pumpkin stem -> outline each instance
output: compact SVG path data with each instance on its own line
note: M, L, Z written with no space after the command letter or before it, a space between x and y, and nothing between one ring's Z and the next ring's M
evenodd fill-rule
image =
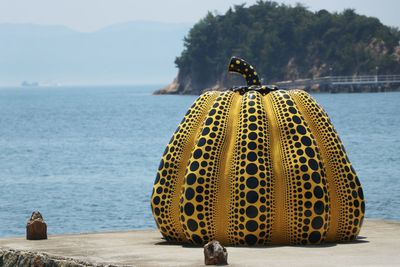
M242 59L235 56L231 58L230 63L228 69L229 72L233 72L241 74L246 80L247 84L247 86L257 85L261 85L259 77L253 66L249 64L249 63Z

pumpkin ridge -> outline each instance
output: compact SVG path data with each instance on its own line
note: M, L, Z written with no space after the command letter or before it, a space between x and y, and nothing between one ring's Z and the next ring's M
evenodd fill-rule
M274 186L275 185L273 197L275 201L276 211L274 215L274 220L272 226L271 233L272 243L279 244L288 244L288 231L286 205L286 185L283 164L284 159L282 153L281 142L281 138L280 134L276 108L274 106L274 96L277 92L273 92L264 96L264 104L270 127L270 132L268 136L271 141L271 153L273 160L273 176L275 180Z
M236 199L238 197L235 191L238 186L237 186L239 178L237 174L237 170L239 165L239 161L238 156L239 158L240 144L241 140L238 135L242 132L242 124L243 124L242 120L243 106L245 102L245 95L241 98L239 114L238 120L236 124L236 132L232 133L236 136L233 150L232 161L230 172L231 176L229 180L229 188L231 192L230 196L229 207L229 222L227 226L227 233L228 239L231 244L239 245L239 237L237 231L239 228L238 215L239 211L238 206Z
M278 91L271 94L278 121L281 149L283 157L283 175L286 182L286 202L285 206L287 214L289 243L293 244L314 244L323 242L326 235L329 218L329 198L324 169L315 139L304 118L292 99L288 93L283 91ZM320 179L315 181L309 178L314 174L319 175ZM309 155L307 151L313 152Z
M219 94L219 92L212 91L204 94L209 96L204 105L199 118L193 125L191 129L193 131L189 135L189 139L187 143L184 147L182 154L182 160L181 158L182 165L179 166L178 174L177 176L180 181L176 183L175 190L173 196L173 201L171 204L171 208L173 208L173 218L175 219L174 223L180 230L183 236L184 236L182 227L179 220L180 214L180 210L179 203L181 196L182 189L184 182L184 176L187 166L188 160L189 162L190 153L193 149L198 134L199 134L202 123L207 114L210 107Z
M267 216L265 232L266 232L266 237L263 244L271 244L273 236L272 235L272 226L276 217L276 199L273 197L276 193L276 176L273 171L272 144L272 137L271 135L272 129L265 106L267 105L264 98L262 93L260 93L260 109L262 116L262 121L265 126L265 130L263 131L265 144L264 157L265 164L267 169L266 174L266 184L265 189L267 193L266 196L267 200L265 204L266 204L266 212Z
M196 244L201 244L214 238L216 232L215 225L216 197L218 193L217 178L219 174L220 157L222 149L222 142L226 133L227 115L232 102L233 92L227 91L219 94L205 118L201 128L201 132L191 155L186 169L185 180L183 187L180 208L181 214L180 219L182 227L187 239ZM191 192L190 196L187 192Z
M269 148L268 140L265 135L267 126L266 117L262 107L262 97L260 93L255 90L244 93L241 104L239 114L237 132L233 133L237 135L234 152L233 162L231 170L232 176L230 180L231 195L229 211L230 211L228 231L228 236L231 244L240 245L261 245L269 242L272 216L273 203L271 191L271 161L267 155Z
M343 145L330 120L328 115L322 107L305 92L299 90L297 97L305 108L306 108L311 119L310 122L314 123L324 141L321 147L325 147L327 159L333 167L331 179L335 185L337 193L338 224L335 237L330 238L330 241L337 240L343 241L355 239L360 230L364 214L364 204L362 188L351 164L346 155Z
M306 119L310 128L312 132L316 138L317 143L320 150L321 157L325 167L328 191L329 191L330 205L330 218L338 218L338 220L329 220L328 231L325 239L329 242L334 241L337 235L338 230L338 226L343 219L340 213L340 208L342 204L342 199L338 196L337 187L334 178L332 162L329 159L325 141L324 138L315 122L315 116L311 115L312 111L307 106L304 102L303 98L307 98L303 91L297 90L293 90L288 93L293 99L295 101L296 105ZM339 205L331 204L333 203L339 203Z
M153 189L151 200L152 211L158 228L166 239L170 241L181 241L185 240L180 224L176 225L176 222L179 218L179 213L173 208L179 205L175 199L177 195L179 199L180 188L179 180L183 180L183 176L178 169L186 168L184 157L188 146L189 140L192 136L197 124L201 123L202 119L205 115L203 110L207 111L207 107L211 105L212 101L216 96L216 92L209 92L196 99L180 123L165 150L159 168Z
M231 169L232 161L234 156L233 151L235 147L235 143L237 136L236 134L226 134L229 133L236 133L237 129L239 110L240 104L243 99L240 94L234 93L230 110L228 115L226 132L224 134L225 138L224 139L221 153L220 170L217 180L219 190L216 199L217 207L215 217L216 230L215 239L224 244L229 244L228 236L229 222L229 212L231 189L230 185L231 183Z

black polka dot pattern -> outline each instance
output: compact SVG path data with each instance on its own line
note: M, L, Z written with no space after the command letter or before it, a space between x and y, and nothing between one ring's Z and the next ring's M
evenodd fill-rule
M181 207L181 214L180 218L183 230L188 240L196 244L201 244L209 241L215 238L216 234L216 207L220 190L218 187L218 177L220 177L220 162L222 150L226 135L228 116L233 97L235 93L229 91L220 94L215 101L205 120L189 161L183 189L180 207Z
M281 149L281 156L283 171L279 176L285 181L286 195L285 207L286 221L287 241L291 244L313 244L323 242L327 232L329 219L329 194L326 180L324 167L315 138L299 109L295 105L294 101L286 91L279 90L271 93L265 96L267 103L272 103L274 112L277 119L280 139L276 140L273 136L275 142L279 142ZM315 219L322 222L322 227L314 227L312 222ZM317 175L321 178L316 181L310 178L313 175ZM307 149L313 157L307 156L306 151ZM321 203L324 205L317 209Z
M157 225L163 236L170 241L182 241L186 240L179 222L179 199L180 188L183 183L183 175L186 169L185 158L184 152L187 147L192 145L190 141L196 133L213 101L217 97L217 93L208 92L199 97L188 111L166 148L159 166L153 189L151 200L152 211ZM186 193L191 196L191 191Z
M263 108L262 95L255 91L250 91L244 95L240 109L239 127L237 128L234 164L232 166L232 174L234 174L231 181L231 202L229 216L229 223L228 234L230 243L240 245L257 245L270 243L271 239L271 229L274 210L272 168L269 139L267 137L269 130L265 112Z
M162 158L154 185L151 203L153 214L160 232L168 241L182 241L200 245L217 238L222 244L241 245L296 244L317 244L327 241L346 241L355 239L360 230L364 216L365 204L361 185L350 163L343 146L326 113L308 94L302 91L283 91L261 92L250 90L246 92L208 92L199 97L191 107L173 136Z
M354 240L359 233L364 216L365 209L365 205L363 193L360 182L345 152L344 147L331 122L327 114L324 110L308 93L298 90L289 92L296 101L297 105L305 111L308 120L314 131L319 137L323 157L328 170L328 181L332 189L331 199L335 197L336 201L332 201L332 210L336 209L337 219L338 225L330 230L327 237L328 241L345 241ZM314 177L316 180L320 177Z

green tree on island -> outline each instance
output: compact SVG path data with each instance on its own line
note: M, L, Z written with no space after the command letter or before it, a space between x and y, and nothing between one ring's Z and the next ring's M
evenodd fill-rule
M254 5L247 7L243 5L237 5L230 9L223 15L209 13L192 28L184 41L184 50L175 62L180 71L175 82L176 92L185 93L196 93L206 88L218 85L227 85L226 72L227 62L232 55L244 58L255 65L265 83L302 78L312 78L333 75L356 75L375 74L377 65L381 74L400 73L400 33L398 29L383 25L378 19L356 14L351 8L339 13L331 13L325 10L313 12L302 5L291 6L269 1L259 1Z

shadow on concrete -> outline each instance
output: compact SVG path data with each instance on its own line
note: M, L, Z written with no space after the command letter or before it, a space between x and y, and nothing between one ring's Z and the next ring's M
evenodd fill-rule
M347 245L364 243L368 243L371 241L365 240L368 238L363 236L358 236L356 240L351 241L347 242L327 243L320 244L314 245L273 245L257 246L257 245L249 247L250 246L240 245L235 246L233 245L227 245L224 247L240 247L247 248L264 249L273 248L288 247L309 248L328 248L333 247L339 245ZM201 248L204 246L182 242L178 242L168 241L164 239L161 241L154 244L157 245L179 246L191 248Z
M368 238L363 236L358 236L357 239L354 240L349 242L343 242L338 244L342 244L345 245L357 244L366 243L370 243L370 241L366 240Z

